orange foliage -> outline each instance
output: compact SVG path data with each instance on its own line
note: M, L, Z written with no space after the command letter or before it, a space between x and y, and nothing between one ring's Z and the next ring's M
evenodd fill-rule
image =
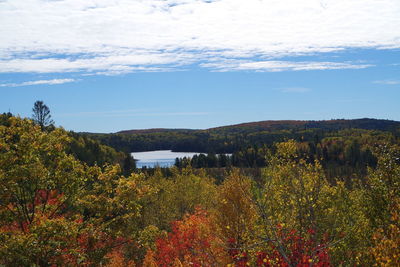
M373 237L375 245L371 250L376 262L375 266L400 266L400 216L399 212L400 208L400 201L396 200L392 211L392 215L391 224L385 229L378 229Z
M109 258L109 263L105 266L110 267L134 267L135 265L135 263L131 260L127 261L124 257L124 255L122 254L120 249L116 249L107 255L108 260Z
M156 267L158 266L156 261L154 252L152 250L148 250L144 259L143 263L143 267Z
M158 266L186 266L201 266L222 265L226 262L227 256L223 248L223 243L215 234L215 230L207 212L198 208L193 215L186 215L183 220L172 223L172 231L167 237L158 239L156 243L157 247L156 256L155 256Z

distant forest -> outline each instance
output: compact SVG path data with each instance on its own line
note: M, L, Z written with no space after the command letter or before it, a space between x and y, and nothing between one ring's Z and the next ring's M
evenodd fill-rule
M177 159L175 166L180 167L190 166L194 168L223 168L227 167L256 168L265 167L268 161L267 157L268 153L273 153L275 143L291 140L299 142L303 156L311 162L317 159L322 163L328 177L344 176L350 179L354 176L361 177L365 175L368 166L374 167L377 161L371 150L380 143L399 143L400 133L400 122L388 120L368 119L357 119L353 120L303 121L266 121L247 123L204 130L174 129L156 129L123 131L111 134L81 133L83 137L94 139L119 151L130 152L161 150L170 150L178 152L200 152L205 154L188 159ZM232 154L231 156L223 155L227 153Z
M357 129L366 130L372 130L391 133L396 137L400 137L400 122L388 120L366 119L344 120L315 121L266 121L246 123L203 130L177 129L155 129L122 131L117 133L109 134L83 133L83 135L89 136L100 141L104 144L111 146L118 150L129 152L136 152L158 150L170 150L178 152L228 153L233 153L251 146L257 146L270 145L276 142L292 139L300 141L304 141L317 143L324 138L340 135L343 130Z

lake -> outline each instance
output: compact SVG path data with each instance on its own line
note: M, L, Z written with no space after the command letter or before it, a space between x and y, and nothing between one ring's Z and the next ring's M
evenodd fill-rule
M191 157L201 154L196 152L173 152L170 150L157 150L159 151L137 152L130 153L136 161L137 159L136 164L137 168L141 168L145 166L150 168L158 166L161 167L170 167L174 165L176 158Z

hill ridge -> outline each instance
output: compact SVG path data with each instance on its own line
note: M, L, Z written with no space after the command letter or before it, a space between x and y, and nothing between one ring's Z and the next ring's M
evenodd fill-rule
M220 126L204 129L173 128L156 128L142 129L124 130L116 132L118 134L144 134L166 132L183 132L206 131L206 132L215 131L228 130L237 128L238 130L248 128L254 130L281 130L298 129L302 127L309 128L339 129L350 128L355 128L377 130L391 130L389 129L400 127L400 121L384 119L368 118L360 118L356 119L342 119L320 120L266 120L251 122L245 122L236 124Z

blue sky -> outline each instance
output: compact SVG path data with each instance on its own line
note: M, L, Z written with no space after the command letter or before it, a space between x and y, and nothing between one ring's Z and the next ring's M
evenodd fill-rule
M8 0L0 2L0 66L0 112L10 111L23 117L30 116L34 101L43 100L50 108L55 123L73 131L108 132L130 129L153 128L206 128L251 121L288 119L315 120L338 118L360 118L365 117L400 120L400 2L396 0L357 0L353 1L331 0L314 1L274 0L219 0L213 1L191 0L115 0L111 1L99 0L84 1L72 0L45 1L41 0Z

